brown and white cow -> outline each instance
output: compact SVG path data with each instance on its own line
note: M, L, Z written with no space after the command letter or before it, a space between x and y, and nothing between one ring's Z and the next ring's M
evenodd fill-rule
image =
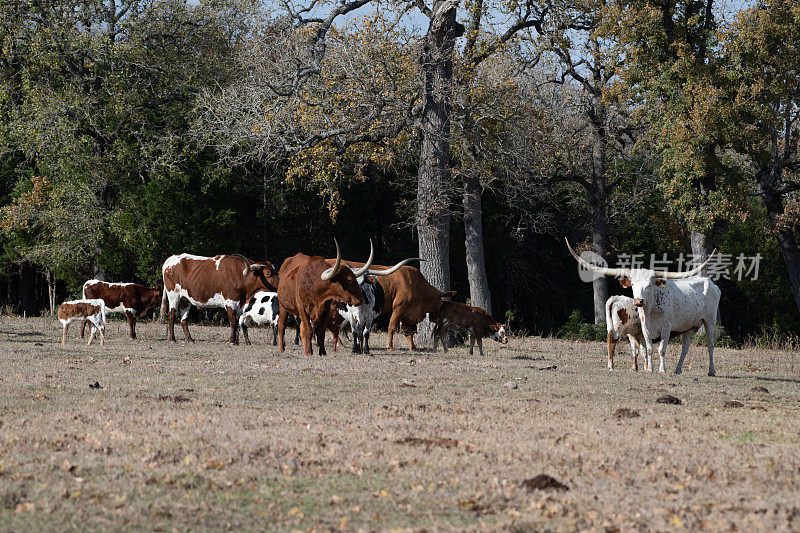
M136 339L135 325L137 317L141 318L145 316L152 310L158 308L162 298L162 290L158 288L152 288L133 283L110 283L94 279L85 282L83 286L83 299L101 299L105 302L106 313L125 313L130 329L129 335L132 339ZM86 322L81 325L81 337L84 337Z
M169 341L175 343L174 326L176 309L181 315L181 323L186 342L194 342L188 330L187 319L191 306L203 308L224 308L227 312L231 330L229 342L238 345L238 320L248 299L259 290L276 291L279 278L277 272L271 263L265 262L254 264L248 259L238 254L205 257L188 254L172 255L164 262L162 269L164 288L161 311L164 317L169 306Z
M106 321L106 308L103 300L99 299L84 299L68 301L63 303L59 306L57 316L63 327L62 334L62 345L66 344L66 337L69 326L72 322L79 321L84 322L88 321L91 325L92 330L87 345L91 344L97 331L100 337L100 346L103 346L104 340L104 333Z
M304 354L308 355L312 354L311 340L312 334L316 336L320 355L326 355L324 340L331 300L353 305L361 305L364 300L364 294L356 278L369 270L369 260L364 268L354 271L342 264L338 242L335 241L337 253L333 266L329 265L324 258L300 253L285 260L280 269L279 274L281 282L277 289L280 313L278 323L279 347L280 352L285 351L285 338L286 321L289 314L300 316L300 336L303 343Z
M417 350L413 337L417 324L425 320L426 315L435 316L439 311L443 298L455 296L456 292L452 291L444 292L431 285L417 268L405 264L416 259L407 259L392 267L374 265L368 270L369 274L379 276L378 282L384 290L385 300L381 315L389 315L387 350L393 350L393 337L395 329L401 324L409 345L409 349L413 351ZM346 261L342 262L352 268L363 268L364 263ZM334 260L328 259L329 264Z
M466 330L470 335L470 349L469 354L473 356L473 350L476 340L479 347L479 353L483 357L482 338L491 336L496 342L509 343L503 326L490 316L484 309L450 301L443 301L439 313L430 319L437 324L434 329L434 351L436 350L438 341L442 339L442 347L446 354L447 348L446 342L442 338L446 336L449 329Z

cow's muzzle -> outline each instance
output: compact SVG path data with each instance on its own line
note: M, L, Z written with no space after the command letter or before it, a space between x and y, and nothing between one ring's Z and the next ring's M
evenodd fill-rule
M635 298L633 304L637 307L643 307L643 305L644 303L642 298Z

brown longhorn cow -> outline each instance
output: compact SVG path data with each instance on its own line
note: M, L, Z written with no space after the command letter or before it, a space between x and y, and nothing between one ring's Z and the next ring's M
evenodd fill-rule
M281 352L285 351L285 333L287 316L291 314L300 317L299 329L305 355L312 355L311 339L313 333L316 337L320 355L325 355L324 339L331 300L353 305L361 305L364 300L364 294L356 279L369 268L369 260L364 268L354 271L342 263L338 242L335 241L337 254L332 267L321 256L310 256L300 253L284 261L279 272L281 282L278 288L279 316L278 324L279 348Z
M407 339L411 351L417 350L413 337L416 325L425 320L426 316L434 317L439 313L442 298L455 296L455 291L444 292L432 286L417 268L405 264L416 259L407 259L392 267L372 265L367 273L378 276L378 282L384 290L385 300L381 315L389 315L387 350L393 350L393 337L395 329L402 323L403 332ZM363 268L363 263L348 261L342 263L353 268ZM329 264L334 260L328 259Z
M132 339L136 339L135 325L137 317L144 317L152 310L158 308L162 298L162 290L158 288L151 288L133 283L110 283L94 279L85 282L83 286L83 299L102 299L106 307L106 313L125 313L130 329L129 335ZM83 339L86 322L84 321L81 326L80 335Z
M192 305L203 308L224 308L227 312L231 330L229 342L238 345L238 320L248 299L259 290L276 291L279 277L277 272L271 263L265 262L254 264L248 259L238 254L209 257L182 254L172 256L166 260L162 268L164 288L161 311L163 317L169 306L169 340L175 343L174 326L176 309L181 315L181 323L186 342L194 342L188 330L187 319Z

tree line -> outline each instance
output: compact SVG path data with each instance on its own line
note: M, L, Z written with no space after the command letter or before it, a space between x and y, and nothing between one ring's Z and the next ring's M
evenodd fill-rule
M800 334L800 249L798 245L800 172L800 6L789 0L758 0L733 13L717 0L418 0L261 3L236 1L120 0L0 0L0 303L7 311L32 315L53 307L90 277L156 284L163 259L174 253L239 253L277 263L299 251L328 255L335 235L348 259L365 257L370 237L375 241L378 262L388 263L419 252L423 274L439 289L450 289L519 330L554 333L577 308L588 321L603 324L605 299L623 289L603 278L584 285L562 243L565 235L613 264L626 254L706 257L715 248L731 256L761 254L758 277L722 279L721 322L738 342L753 334Z

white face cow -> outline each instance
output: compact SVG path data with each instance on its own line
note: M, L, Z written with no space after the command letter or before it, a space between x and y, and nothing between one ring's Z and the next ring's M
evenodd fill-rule
M337 306L339 314L344 318L342 329L349 323L353 333L353 342L352 353L360 353L369 354L369 337L371 328L374 321L380 314L385 302L385 295L382 287L374 276L364 274L357 279L365 297L364 303L359 306L341 304Z
M261 291L257 291L250 299L246 305L243 313L239 320L239 324L242 328L246 344L250 345L248 333L248 326L254 323L258 325L270 324L273 329L273 345L277 345L277 325L279 314L279 304L276 292Z
M621 278L621 284L625 287L632 287L634 299L642 325L642 331L648 353L646 367L652 372L652 340L661 337L659 348L660 363L659 372L665 372L665 354L671 334L683 334L683 345L681 355L674 373L681 373L683 361L690 347L691 333L704 326L706 331L709 356L709 375L713 376L715 372L713 361L714 337L717 311L721 294L720 290L709 278L697 276L711 260L714 253L702 264L688 272L673 272L644 269L633 269L598 267L585 261L574 252L567 240L567 245L574 258L585 268L602 274Z

